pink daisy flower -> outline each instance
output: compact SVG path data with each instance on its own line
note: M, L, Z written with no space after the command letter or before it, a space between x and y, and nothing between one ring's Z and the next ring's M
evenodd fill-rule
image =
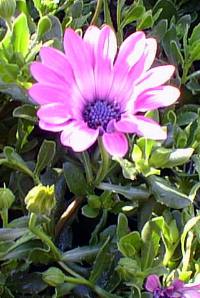
M185 284L181 281L177 279L174 280L169 287L163 288L160 283L159 277L158 276L153 274L153 275L148 276L145 286L146 290L152 293L153 293L153 298L200 298L200 284L196 283Z
M125 155L128 149L128 144L125 133L133 133L148 138L161 140L166 138L166 132L154 121L145 117L140 113L171 105L176 101L180 94L177 88L163 84L170 79L174 71L174 66L170 65L154 67L150 69L156 54L156 40L152 38L146 38L144 33L139 31L129 36L122 44L118 52L116 37L113 31L109 26L105 25L101 30L94 26L90 26L82 39L73 29L66 29L64 37L64 47L65 53L50 47L43 47L40 52L41 62L34 62L31 66L31 73L38 82L30 88L29 93L32 98L40 107L37 114L39 118L39 125L42 129L61 133L61 143L77 152L84 151L94 144L98 137L101 136L104 147L110 154L121 157Z

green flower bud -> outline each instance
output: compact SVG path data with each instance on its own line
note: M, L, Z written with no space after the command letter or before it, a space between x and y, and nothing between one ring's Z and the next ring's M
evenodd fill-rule
M16 0L0 0L0 17L4 18L5 19L9 19L14 15L16 7Z
M0 188L0 211L5 209L9 209L13 203L15 199L15 197L11 190L7 188L3 187L5 188Z
M50 285L55 287L59 285L64 283L65 281L65 276L63 272L59 269L55 267L52 267L47 270L48 271L43 272L42 277L45 283L46 283Z
M40 185L34 187L30 190L26 196L25 200L26 208L31 212L38 214L43 214L49 216L56 203L56 201L54 191L54 185L50 186L44 186L40 184Z

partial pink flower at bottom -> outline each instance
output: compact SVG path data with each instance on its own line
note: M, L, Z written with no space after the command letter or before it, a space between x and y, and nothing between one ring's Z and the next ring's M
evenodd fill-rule
M180 94L178 89L172 86L163 84L169 80L175 69L172 65L159 66L150 69L156 54L156 40L152 38L146 38L144 33L139 31L129 36L122 44L118 52L116 38L113 30L106 25L100 29L94 26L89 26L82 39L73 29L66 29L64 37L64 45L65 53L50 47L43 47L40 52L41 62L34 62L31 66L31 73L38 82L30 88L29 93L31 97L40 107L38 111L39 125L42 129L61 133L61 141L63 145L70 147L77 152L84 151L94 144L98 137L101 136L105 149L112 155L121 157L125 155L128 149L128 143L125 134L132 133L152 139L162 140L166 138L166 132L158 123L143 116L144 112L171 105L177 100Z
M156 275L149 275L147 279L145 286L146 290L152 293L153 294L153 298L200 298L200 284L190 283L192 284L186 284L183 282L177 279L172 282L170 286L165 288L161 287L160 281L158 276Z

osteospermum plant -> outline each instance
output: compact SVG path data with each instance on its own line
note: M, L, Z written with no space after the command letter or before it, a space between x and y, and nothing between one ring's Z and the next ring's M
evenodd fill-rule
M41 62L34 62L31 66L31 73L37 81L29 90L30 96L40 107L37 113L39 120L39 125L42 129L50 131L61 132L61 143L65 146L70 147L76 152L81 152L87 149L95 143L98 137L102 138L103 146L110 155L122 157L128 152L128 144L126 133L132 133L152 139L159 140L166 139L167 133L158 123L144 116L145 112L168 106L176 102L180 94L179 90L173 86L165 84L172 76L174 72L174 66L170 65L151 67L156 55L157 44L155 39L146 37L144 32L140 31L133 33L123 42L118 50L116 37L114 32L109 26L105 25L100 29L94 26L89 26L82 39L72 28L66 29L64 36L64 47L65 53L49 47L43 47L40 51Z
M0 0L0 88L1 94L0 121L0 183L0 294L1 298L42 297L62 298L66 297L135 298L200 298L199 274L200 228L199 198L200 178L200 126L199 101L200 85L199 76L200 42L199 7L196 0L172 1L155 0L119 1L58 0L32 1Z

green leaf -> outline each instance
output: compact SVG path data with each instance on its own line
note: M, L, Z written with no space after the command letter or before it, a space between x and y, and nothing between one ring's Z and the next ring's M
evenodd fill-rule
M131 162L126 159L123 159L119 157L114 157L113 159L117 161L120 165L122 167L123 175L124 177L128 179L135 180L136 178L136 176L138 172L134 164L134 163Z
M136 6L134 2L133 4L129 9L125 11L124 16L124 18L120 25L120 29L122 29L127 25L141 18L145 11L145 10L144 6Z
M141 277L143 274L143 272L141 272L141 267L137 262L137 261L131 258L125 257L120 259L118 265L117 270L119 273L122 279L126 281L126 280L130 281L130 279L132 284L133 278L134 280L137 276L138 275L141 279Z
M199 41L197 41L193 43L189 49L190 61L191 59L190 63L194 62L192 61L200 60L200 45Z
M143 270L147 269L148 267L152 267L153 262L156 255L157 255L160 244L161 232L162 227L164 223L164 221L163 217L156 217L149 221L145 224L142 230L141 237L143 243L141 246L141 265Z
M128 257L133 258L138 254L142 244L141 240L140 235L137 231L135 231L126 235L121 238L120 239L118 244L118 248L119 250L123 255L124 256Z
M92 208L91 206L87 205L86 205L82 207L82 214L86 217L91 218L95 218L97 217L99 213L99 209Z
M109 251L110 240L109 237L107 239L101 248L100 248L98 253L94 262L93 268L90 274L89 280L94 284L96 283L102 274L106 271L107 271L110 266L110 264L112 261L112 255Z
M56 146L55 142L46 140L44 140L40 148L37 158L37 162L35 167L34 174L37 176L48 166L50 165L55 155L56 147Z
M38 122L37 121L36 113L36 109L34 105L26 104L23 105L18 107L14 109L13 113L13 117L25 119L30 121L34 123Z
M153 36L157 37L155 38L158 39L160 41L162 40L166 32L167 32L168 22L166 19L163 19L161 20L154 26L153 31Z
M158 168L165 167L165 166L167 163L168 162L171 151L172 150L165 148L161 147L159 148L158 148L153 151L149 160L149 165Z
M152 27L153 23L153 20L152 13L150 10L144 13L142 18L138 24L137 26L137 30L142 30Z
M181 209L186 207L190 205L192 203L191 202L186 195L180 192L166 181L165 179L158 177L152 175L152 176L147 177L147 181L149 185L151 193L159 203L163 204L171 208L177 209Z
M180 48L175 40L173 40L170 42L171 50L172 54L174 58L174 63L182 65L184 64L184 61Z
M163 148L157 148L152 154L150 160L149 159L149 164L155 167L166 168L172 168L176 166L182 165L189 161L189 160L192 155L194 150L193 148L175 149L174 150Z
M118 221L116 235L117 233L117 239L119 240L124 236L128 234L129 230L128 224L128 220L125 214L121 213L119 213L118 217Z
M153 9L153 14L154 14L160 9L162 9L162 13L161 11L159 18L162 19L168 19L166 20L171 21L171 19L174 15L176 19L177 18L177 14L176 7L172 1L168 0L158 0L155 5Z
M77 195L83 196L87 194L88 194L89 188L88 190L88 185L85 178L83 171L80 167L70 162L65 162L63 166L65 179L69 189L71 192Z
M99 189L106 190L123 195L126 198L132 200L146 200L148 199L150 195L146 188L142 187L132 187L127 185L127 186L116 185L108 183L100 183L98 186Z
M3 82L8 83L12 83L16 81L17 79L18 74L20 73L20 69L19 69L18 65L14 64L10 64L3 62L5 61L0 61L0 77Z
M194 149L192 148L184 148L182 149L176 149L172 151L169 157L169 159L165 167L169 168L185 164L187 162L188 162L194 151Z
M63 35L62 28L61 24L59 20L56 16L50 15L49 14L49 18L51 22L51 26L50 30L47 31L43 36L43 40L45 41L54 40L59 42L59 47L62 43L62 39Z
M199 42L200 38L200 22L198 25L194 27L192 34L188 41L189 43L189 45L193 45L194 43Z
M75 18L80 18L82 15L83 5L83 1L81 0L76 0L72 6L71 9L72 17Z
M51 23L51 19L47 16L45 16L41 18L40 19L37 26L37 40L39 40L40 41L44 34L51 29L52 24Z
M32 171L28 168L26 164L19 154L15 152L15 150L11 147L8 146L4 147L4 153L5 159L0 159L0 165L5 165L16 170L19 170L28 175L32 177L33 177L33 175Z
M24 58L28 52L29 48L29 40L30 36L29 29L26 16L24 13L21 13L15 20L13 27L13 41L14 51L18 53L21 53Z
M184 228L181 238L181 246L182 254L185 255L187 247L186 249L185 245L186 237L188 233L193 227L197 225L197 224L200 220L200 216L196 216L198 217L194 217L189 220L184 227Z

